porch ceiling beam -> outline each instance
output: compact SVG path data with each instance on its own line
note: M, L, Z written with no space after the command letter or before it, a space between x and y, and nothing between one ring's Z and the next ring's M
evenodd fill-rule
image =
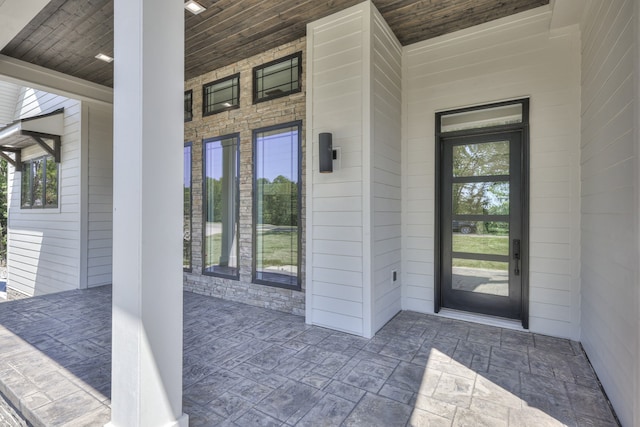
M4 80L23 86L27 86L32 88L83 101L91 101L106 105L113 105L113 89L108 87L23 61L0 54L0 77Z
M5 0L0 3L0 50L6 46L51 0Z

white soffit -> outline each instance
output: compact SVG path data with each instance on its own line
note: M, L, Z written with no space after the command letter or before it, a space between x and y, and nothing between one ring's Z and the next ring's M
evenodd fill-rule
M0 0L0 49L4 48L44 7L48 4L50 0Z

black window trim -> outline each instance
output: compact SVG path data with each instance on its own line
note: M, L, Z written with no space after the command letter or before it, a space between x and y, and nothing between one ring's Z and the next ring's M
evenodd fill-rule
M30 206L24 206L22 186L22 175L20 178L20 209L31 210L60 209L60 164L55 162L54 156L47 154L23 161L21 167L21 175L28 171L29 177L29 191L31 194L32 200ZM42 189L43 187L43 201L42 206L33 206L33 176L31 173L31 167L32 163L44 159L43 176ZM57 172L56 177L57 182L56 199L56 206L46 204L46 195L47 181L46 172L47 164L50 160L55 163Z
M523 97L514 99L437 112L435 114L435 172L434 193L436 201L441 200L441 171L442 155L440 141L442 136L453 137L475 135L479 133L486 134L494 130L503 131L514 130L523 132L523 147L522 151L523 161L523 187L525 194L522 201L522 242L530 242L530 157L530 97ZM518 104L522 105L522 121L518 123L479 128L473 128L456 131L441 132L441 120L443 116ZM442 307L442 298L440 286L440 268L441 258L439 249L441 245L440 228L441 220L440 209L435 209L434 220L434 263L436 267L434 273L434 312L438 314ZM530 302L529 298L530 288L528 244L524 244L522 248L521 270L523 275L522 280L522 294L521 321L524 329L529 329L529 316Z
M185 97L186 97L188 93L189 96L190 104L188 112L185 107L185 113L189 112L189 118L185 117L184 122L189 122L193 120L193 90L191 89L184 92ZM186 104L185 102L185 106L186 108Z
M302 291L301 280L302 250L302 154L302 120L298 120L281 124L255 129L252 132L252 156L253 160L252 173L252 283L297 291ZM278 282L256 279L257 241L257 213L256 186L257 182L256 177L256 136L260 133L287 128L290 127L298 127L298 187L297 196L298 200L297 207L298 239L297 246L297 268L296 285L291 286Z
M193 272L193 156L193 145L191 141L184 143L184 148L190 147L190 165L191 170L190 175L191 179L190 194L190 206L191 212L189 213L190 221L190 227L189 232L191 237L190 242L191 248L190 252L189 267L185 269L183 265L183 271L189 273Z
M202 90L202 116L204 117L240 108L240 73L237 73L230 76L226 77L204 84ZM210 111L207 111L207 89L214 86L237 78L237 104L232 105L224 108Z
M291 95L292 94L302 92L302 50L297 52L254 67L252 71L253 95L253 103L256 104ZM280 93L273 95L260 98L258 96L257 71L279 63L287 61L297 57L298 59L298 86L295 90Z
M202 257L202 275L207 276L224 278L238 281L240 278L240 238L239 233L241 224L239 207L240 201L240 134L240 132L220 136L205 138L202 141L202 233L202 243L201 247ZM206 216L207 199L206 176L206 144L209 142L219 141L231 138L236 138L236 166L237 170L236 193L236 210L237 234L236 255L238 262L235 275L223 274L223 273L207 271L206 266Z

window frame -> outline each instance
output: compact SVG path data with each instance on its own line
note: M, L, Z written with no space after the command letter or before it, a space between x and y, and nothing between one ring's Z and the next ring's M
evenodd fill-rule
M302 291L302 278L301 274L302 258L302 158L302 120L298 120L281 124L255 129L252 132L252 221L252 283L268 286L298 291ZM267 132L290 127L297 127L298 131L297 145L298 149L298 158L297 213L296 211L298 227L297 242L297 267L296 284L292 286L282 283L260 279L256 278L257 256L257 185L256 173L257 135L260 133Z
M220 136L207 138L203 138L202 143L202 238L201 250L202 262L201 275L206 276L217 277L234 280L240 280L240 237L239 235L241 226L240 211L240 133L233 133ZM211 142L220 141L231 138L236 138L236 168L237 172L236 187L236 202L235 213L237 226L236 235L237 242L236 247L236 257L238 261L235 275L226 274L217 272L207 271L206 264L206 236L207 210L208 200L207 196L206 157L206 143Z
M291 95L292 94L302 92L302 51L297 52L254 67L252 71L253 95L253 103L256 104ZM284 92L269 96L259 97L258 95L257 72L261 70L277 64L291 60L297 57L298 61L297 67L298 71L298 81L297 88L290 91Z
M202 116L204 117L240 108L240 73L237 73L230 76L226 77L204 84L202 88ZM212 88L215 86L225 82L234 80L237 79L237 103L230 106L219 109L208 111L207 106L207 89ZM213 92L215 96L215 89ZM232 85L233 88L233 82Z
M46 154L21 162L20 193L20 209L29 210L39 210L60 209L60 167L59 163L55 162L54 156ZM32 164L40 160L44 160L43 168L42 191L42 206L33 206L34 197L33 188L33 183ZM53 162L56 166L56 205L47 205L46 201L47 179L47 165L49 161ZM24 206L23 193L23 175L27 170L29 181L29 191L31 198L31 206Z
M189 122L193 120L193 89L192 91L191 89L184 92L185 98L185 112L184 110L185 115L184 122ZM189 107L187 110L187 102L186 98L188 94L189 98ZM189 113L189 115L187 119L186 114Z
M190 208L189 217L190 221L189 232L191 237L189 241L190 246L189 257L189 267L187 268L183 267L183 271L189 273L193 271L193 180L193 146L192 142L185 142L183 150L190 147L190 157L189 161L190 173L190 199L189 204ZM183 245L184 243L184 236L183 238ZM183 234L184 232L184 226L183 228ZM184 218L184 212L183 215Z

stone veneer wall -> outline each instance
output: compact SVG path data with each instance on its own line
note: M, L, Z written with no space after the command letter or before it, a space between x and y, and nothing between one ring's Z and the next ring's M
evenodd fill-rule
M305 246L305 122L302 127L302 162L301 166L302 186L301 220L302 224L301 271L302 292L251 283L252 279L252 130L305 119L305 78L306 38L302 38L239 62L188 80L185 84L185 90L193 90L193 120L185 123L185 142L192 142L192 271L184 273L184 286L187 291L208 295L301 315L305 314L305 264L304 260ZM203 220L203 180L202 171L203 139L231 134L240 133L240 208L239 258L240 280L234 280L202 274ZM253 105L252 96L253 92L252 71L254 67L302 50L302 92ZM202 115L202 85L240 72L240 108L204 117Z

